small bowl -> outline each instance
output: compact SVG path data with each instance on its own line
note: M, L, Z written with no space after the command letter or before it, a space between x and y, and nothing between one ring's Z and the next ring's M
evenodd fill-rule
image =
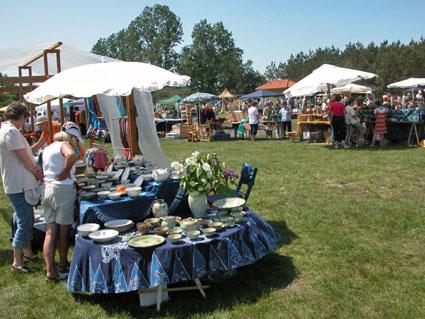
M88 237L89 234L98 230L99 230L100 226L99 224L93 223L85 223L87 224L82 224L78 226L77 227L77 232L84 237Z
M144 221L150 224L154 227L156 227L160 225L160 219L158 218L151 218L147 219Z
M154 228L154 232L158 235L162 236L166 235L169 229L167 226L160 226L162 227L158 227Z
M126 190L128 194L128 196L132 197L136 197L140 195L142 188L140 187L129 187L131 188L126 188Z
M207 237L209 237L213 236L216 232L216 228L208 227L209 228L205 228L204 227L203 232Z
M177 243L182 239L182 235L180 234L172 234L168 236L168 237L172 243Z
M109 194L112 192L108 191L99 191L97 194L97 196L101 199L107 199Z
M184 230L180 227L175 227L171 229L167 232L171 235L172 234L181 234L183 231Z
M206 226L211 222L213 221L210 219L202 219L198 221L198 224L202 226Z
M216 230L216 231L222 227L223 223L221 222L214 222L214 221L210 223L209 222L208 227L213 228L217 229Z
M186 235L187 235L189 239L193 240L198 238L200 235L200 231L198 230L193 230L186 233Z
M112 192L108 194L109 199L114 200L118 200L120 198L122 194L117 192Z
M143 234L147 234L151 228L153 226L150 223L146 222L140 222L142 223L137 223L136 226L138 231Z
M91 192L85 191L79 194L80 199L94 199L96 197L96 193L95 192Z

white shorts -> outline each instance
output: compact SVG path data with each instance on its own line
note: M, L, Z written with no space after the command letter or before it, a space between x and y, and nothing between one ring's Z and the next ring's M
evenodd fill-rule
M74 185L67 185L45 184L45 190L43 199L42 204L44 212L44 217L46 224L51 223L56 223L62 225L71 225L74 221L74 210L76 197L76 193Z

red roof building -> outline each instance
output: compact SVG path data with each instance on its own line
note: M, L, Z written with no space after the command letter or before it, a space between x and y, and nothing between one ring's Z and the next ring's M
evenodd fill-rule
M257 87L255 90L265 90L274 92L278 93L282 93L285 90L297 82L294 81L289 79L280 79L278 80L274 80Z

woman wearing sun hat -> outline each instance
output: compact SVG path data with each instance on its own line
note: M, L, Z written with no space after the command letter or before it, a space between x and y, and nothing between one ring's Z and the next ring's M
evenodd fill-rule
M69 229L74 220L74 207L76 196L76 191L74 185L75 178L74 175L77 158L72 144L82 141L79 128L75 123L69 122L64 124L60 132L54 135L54 142L45 148L43 154L43 165L45 188L43 202L44 216L46 224L46 234L43 248L46 270L46 279L51 280L61 280L66 279L66 274L68 266L68 262L67 258L69 245L68 240ZM56 243L58 241L59 261L59 268L57 271L54 264Z

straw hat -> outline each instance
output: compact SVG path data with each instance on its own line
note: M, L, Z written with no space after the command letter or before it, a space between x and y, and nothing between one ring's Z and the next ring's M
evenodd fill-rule
M37 117L36 120L35 124L38 125L43 123L47 123L48 121L48 120L47 116L41 115Z

